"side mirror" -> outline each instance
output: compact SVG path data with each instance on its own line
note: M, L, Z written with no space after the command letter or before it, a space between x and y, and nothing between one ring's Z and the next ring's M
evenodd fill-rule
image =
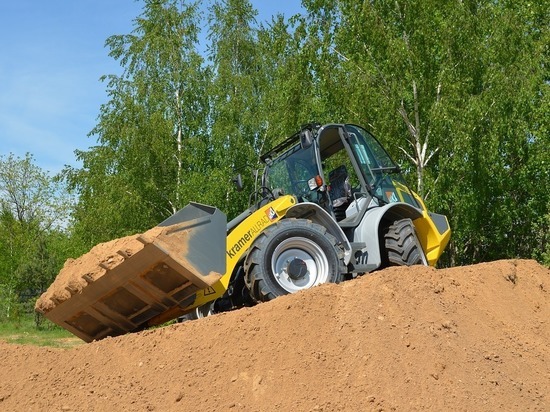
M242 176L239 174L232 179L232 181L235 185L238 192L239 190L239 192L243 190Z
M300 142L302 149L306 149L308 148L312 145L313 141L313 136L311 130L307 129L303 129L300 133Z

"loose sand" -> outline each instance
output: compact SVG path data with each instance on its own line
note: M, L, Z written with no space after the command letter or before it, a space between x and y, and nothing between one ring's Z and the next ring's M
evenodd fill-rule
M425 267L391 268L337 285L324 285L253 307L198 320L85 344L71 349L56 349L0 343L0 411L272 411L550 411L550 271L531 260L511 260L440 270Z

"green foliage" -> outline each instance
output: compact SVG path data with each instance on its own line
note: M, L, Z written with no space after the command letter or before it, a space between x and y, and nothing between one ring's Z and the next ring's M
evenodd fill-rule
M71 202L62 184L56 178L51 178L34 164L32 156L28 154L23 160L10 155L6 157L0 157L0 319L17 319L25 313L32 312L35 298L46 289L53 280L66 258L76 251L65 228L69 223L68 211L71 207Z
M527 0L501 2L414 0L360 2L349 0L304 0L305 13L286 19L279 15L258 24L257 13L248 0L214 0L208 11L208 61L204 61L197 47L201 13L196 4L171 0L148 1L130 34L108 38L109 54L123 65L123 76L105 76L110 100L101 107L99 122L90 135L97 137L99 145L77 155L84 165L81 169L66 169L64 177L79 196L73 232L89 246L99 241L148 229L191 200L219 206L230 218L243 210L249 200L230 185L231 177L242 172L247 192L254 190L253 171L257 168L259 155L307 122L355 122L370 127L405 171L408 179L425 198L431 209L449 216L454 234L443 264L454 265L508 257L548 259L549 190L544 183L549 181L548 84L548 8Z
M532 257L535 248L534 233L545 232L548 208L548 188L540 183L548 180L548 148L550 144L547 126L548 106L548 9L532 2L489 2L389 1L366 2L317 0L305 2L311 27L306 45L312 44L323 62L332 69L330 75L317 70L326 93L332 93L332 104L347 108L343 117L370 126L397 160L402 164L431 208L449 216L454 232L445 263L453 265L507 257ZM330 84L330 79L338 79L336 87Z
M539 113L549 108L544 102L546 91L543 53L544 43L533 25L533 20L521 13L539 12L526 3L518 3L519 8L501 4L489 4L477 7L468 17L475 29L468 37L467 47L456 46L456 68L452 74L453 84L464 86L445 99L452 100L444 108L444 114L449 124L447 136L453 136L444 144L438 158L440 179L435 187L432 203L440 206L453 220L454 235L450 251L450 264L461 264L510 257L532 257L534 245L533 224L548 212L548 189L540 182L548 181L548 155L544 155L550 142L548 132L532 127L545 121Z
M142 15L135 19L133 34L112 36L107 41L111 56L119 61L124 68L123 76L105 76L110 100L101 107L98 124L90 134L97 137L99 145L76 154L83 164L83 169L67 168L63 173L70 187L79 194L79 203L75 216L77 233L90 244L145 230L154 225L185 205L190 199L186 187L195 187L195 193L204 186L203 178L208 172L208 140L206 119L208 105L205 90L211 72L202 66L203 60L196 49L199 18L197 6L175 1L146 1Z
M256 47L256 30L252 27L256 14L248 0L230 0L221 2L214 2L210 10L209 38L212 44L209 50L209 58L212 63L213 79L207 90L211 100L211 117L210 142L212 146L211 165L216 178L211 180L214 184L212 192L218 191L218 204L230 216L235 216L247 206L246 199L238 195L229 183L232 176L239 171L243 173L245 186L251 187L251 174L248 166L254 167L258 159L261 145L260 130L261 121L258 111L260 86L257 75L259 71Z

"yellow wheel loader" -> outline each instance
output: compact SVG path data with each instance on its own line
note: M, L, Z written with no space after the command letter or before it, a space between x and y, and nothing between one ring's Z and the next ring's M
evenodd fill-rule
M271 300L279 296L300 291L324 283L335 283L393 265L435 265L449 241L450 229L445 216L428 211L420 197L408 188L397 166L373 135L356 124L309 124L261 157L265 165L260 187L255 193L252 206L227 224L224 214L214 207L192 203L160 224L164 234L156 239L141 239L144 248L64 302L56 304L45 316L87 341L139 330L174 319L193 319Z

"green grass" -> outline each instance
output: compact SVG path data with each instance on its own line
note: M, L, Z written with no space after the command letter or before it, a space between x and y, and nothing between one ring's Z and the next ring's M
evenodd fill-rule
M41 346L64 348L71 348L83 344L84 342L67 331L57 326L46 320L43 320L41 328L36 328L33 317L29 316L14 320L7 321L5 320L0 321L0 340L10 343L19 344Z

